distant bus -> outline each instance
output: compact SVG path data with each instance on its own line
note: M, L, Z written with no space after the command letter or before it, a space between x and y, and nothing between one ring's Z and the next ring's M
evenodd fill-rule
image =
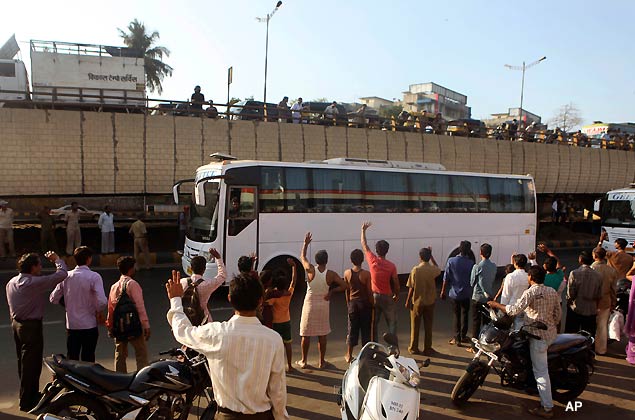
M476 255L481 244L488 242L494 247L493 261L500 266L505 265L513 252L528 252L535 247L536 223L536 202L534 180L527 176L484 174L446 171L441 165L405 162L340 159L303 163L230 160L228 156L212 155L221 160L198 168L194 179L181 181L173 186L174 199L178 203L180 186L187 182L194 183L193 196L182 262L184 271L191 273L190 262L194 256L203 255L208 258L207 275L215 275L218 269L208 253L210 246L218 249L227 264L229 274L237 273L236 262L240 256L257 252L260 268L288 271L287 257L298 259L305 232L312 231L313 239L308 254L312 257L317 250L326 249L329 254L329 268L340 273L350 266L349 253L360 246L360 229L363 221L369 220L374 224L368 231L369 244L373 249L375 240L384 239L390 243L388 258L396 264L399 273L408 273L418 261L418 252L421 247L431 246L438 262L442 265L448 256L455 252L461 240L471 240Z
M633 242L635 242L635 184L631 184L630 187L614 190L607 192L601 203L601 216L602 230L608 232L608 240L604 241L602 245L605 249L613 251L616 250L614 244L616 239L621 238L625 239L628 243L627 252L634 253Z

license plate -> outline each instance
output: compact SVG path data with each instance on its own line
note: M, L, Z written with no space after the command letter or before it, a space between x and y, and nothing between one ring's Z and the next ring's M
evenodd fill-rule
M498 361L498 356L495 354L491 352L484 350L478 342L474 342L475 346L480 352L485 354L492 359Z

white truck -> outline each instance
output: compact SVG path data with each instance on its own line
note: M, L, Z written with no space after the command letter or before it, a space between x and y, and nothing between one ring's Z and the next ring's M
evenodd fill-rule
M43 106L55 104L56 107L90 105L102 107L140 107L146 105L144 58L140 52L128 48L50 41L42 41L30 40L31 73L31 86L24 61L13 59L16 53L14 49L6 46L0 49L0 104L18 104L23 100L32 100L34 104Z

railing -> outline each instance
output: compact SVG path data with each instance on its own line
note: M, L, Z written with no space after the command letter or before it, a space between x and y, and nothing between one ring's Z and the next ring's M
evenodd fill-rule
M528 142L608 149L627 150L635 150L635 135L627 135L623 133L614 133L611 138L605 139L590 138L577 133L570 134L554 130L515 130L504 128L488 128L481 126L476 127L464 124L453 124L427 116L410 114L408 118L386 117L368 113L343 112L338 108L338 114L333 115L321 109L311 109L310 106L299 111L293 111L287 108L279 108L274 104L267 104L266 109L262 103L254 105L242 105L237 103L223 104L216 104L210 101L203 103L194 103L187 101L156 99L130 96L139 92L116 89L75 88L61 87L47 87L51 92L45 92L38 89L33 94L38 100L22 100L2 99L6 95L25 95L25 91L0 90L0 106L43 109L83 109L93 111L140 113L151 115L169 115L183 117L216 118L234 120L242 120L335 126L445 135L473 138L487 138L506 141ZM47 101L38 99L47 96L51 99ZM77 90L73 93L61 91Z

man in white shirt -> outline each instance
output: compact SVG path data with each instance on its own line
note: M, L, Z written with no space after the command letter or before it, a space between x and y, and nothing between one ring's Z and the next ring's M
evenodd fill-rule
M8 202L4 200L0 200L0 258L4 258L6 255L5 243L8 246L9 256L14 257L15 255L13 232L13 210L7 207Z
M100 216L98 221L98 225L101 231L101 248L102 254L114 253L114 239L115 235L114 220L114 216L111 211L109 206L105 206L104 211Z
M167 314L167 319L178 342L207 356L218 409L215 419L229 420L240 419L268 420L272 419L279 420L289 418L286 408L285 352L282 340L279 334L261 324L256 315L257 308L263 303L263 289L259 280L249 275L239 275L232 280L229 287L229 300L234 309L235 314L229 321L208 323L198 327L193 327L183 310L181 299L183 295L183 288L180 279L180 273L173 271L172 277L166 285L167 293L171 307Z
M506 305L514 305L528 287L528 275L525 269L528 262L527 257L523 254L516 254L512 256L512 262L516 270L507 275L504 280L501 298L501 304ZM514 320L514 328L519 329L523 325L524 317L523 313L519 313Z
M225 282L226 278L226 270L220 254L214 247L209 250L210 255L216 260L218 270L217 277L205 279L203 275L206 269L207 261L205 257L199 255L192 258L190 265L193 273L191 277L191 283L195 285L202 280L196 287L199 297L200 304L202 309L205 314L205 319L203 323L208 322L212 322L212 318L208 306L208 302L213 292ZM188 285L188 278L182 278L181 283L184 290Z
M297 102L293 104L291 108L292 114L293 124L297 124L301 122L301 111L306 107L304 107L302 97L298 98Z
M74 249L75 249L81 246L81 230L79 222L80 222L80 214L79 207L77 202L71 202L71 210L65 214L67 240L66 249L67 255L73 255Z

